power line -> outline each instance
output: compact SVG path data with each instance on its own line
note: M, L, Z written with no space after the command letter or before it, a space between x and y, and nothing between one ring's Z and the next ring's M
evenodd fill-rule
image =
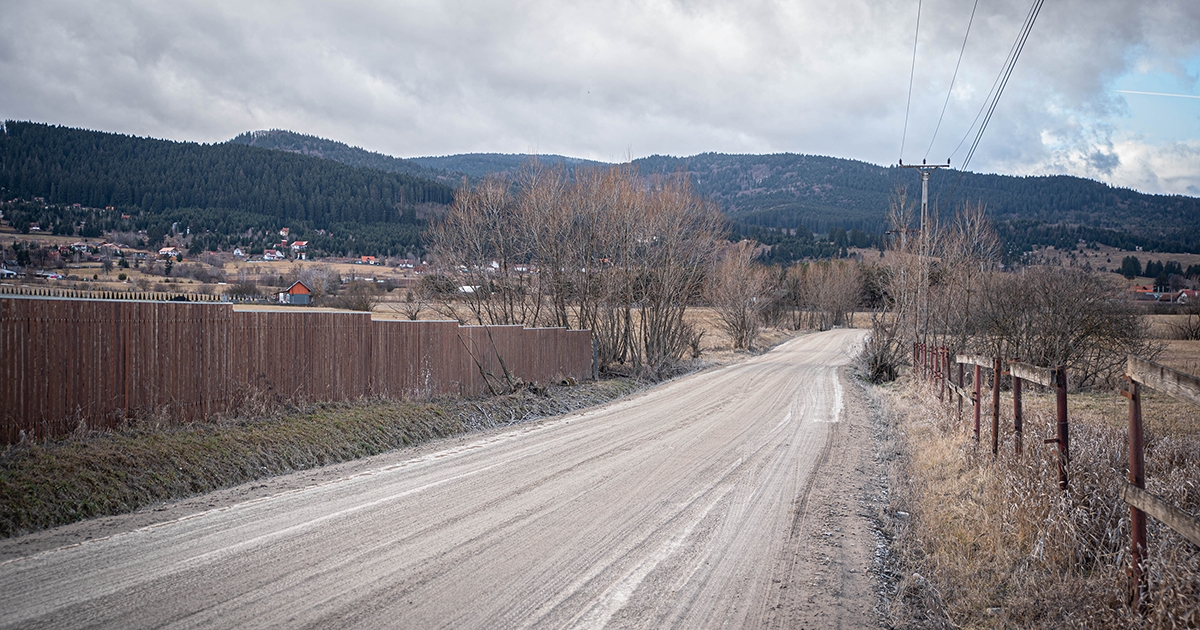
M1004 78L999 87L979 130L970 150L964 160L963 169L967 168L991 119L1014 69L1031 31L1038 14L1045 0L1035 0L1033 7L1024 27L1019 36L1019 43L1006 70Z
M986 108L987 113L979 127L968 153L948 197L952 197L957 189L992 117L1001 97L1002 93L1008 82L1043 4L1045 0L1035 0L1032 5L1005 62L979 112L951 157L959 151Z
M928 148L924 157L927 159L934 143L943 120L949 102L959 69L971 28L978 4L979 0L975 0L971 14L968 23L956 65L943 107Z
M918 8L914 38L912 62L910 70L910 78L903 131L902 136L902 143L900 153L900 161L902 161L906 139L907 125L910 110L913 81L915 74L915 66L917 46L919 35L919 28L922 0L918 0Z
M1018 34L1018 38L1014 41L998 74L981 105L980 109L955 149L951 154L950 159L955 156L969 137L974 129L976 124L987 108L1012 58L1020 40L1020 34L1024 29L1024 23L1021 30ZM1029 16L1027 13L1026 24L1028 21Z

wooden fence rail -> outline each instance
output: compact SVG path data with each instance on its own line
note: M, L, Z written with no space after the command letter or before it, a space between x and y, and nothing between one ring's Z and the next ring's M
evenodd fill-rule
M236 311L229 304L22 298L0 298L0 443L13 444L24 436L38 439L61 436L78 429L113 428L135 413L154 410L172 422L185 422L232 410L252 396L291 401L335 401L371 395L407 398L483 393L509 382L547 382L562 378L585 379L593 374L591 331L528 329L518 326L460 326L454 321L373 321L367 313L294 311Z
M1171 369L1140 357L1128 355L1126 374L1130 390L1122 392L1129 401L1129 463L1128 483L1121 488L1121 499L1130 505L1131 527L1131 578L1130 601L1138 610L1145 607L1147 583L1143 566L1147 551L1146 514L1151 515L1182 535L1193 544L1200 546L1200 519L1186 513L1145 490L1144 441L1141 386L1149 387L1200 407L1200 378Z

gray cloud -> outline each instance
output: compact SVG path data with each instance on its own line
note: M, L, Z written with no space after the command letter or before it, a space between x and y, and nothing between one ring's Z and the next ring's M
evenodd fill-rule
M0 33L0 116L178 139L218 142L245 130L276 127L311 133L402 156L478 151L549 152L612 160L655 153L796 151L893 163L899 156L916 2L616 1L607 3L531 1L513 4L457 1L372 3L128 2L95 3L60 0L17 0L6 7ZM1135 145L1108 122L1124 113L1124 99L1105 90L1107 83L1136 65L1186 75L1180 60L1199 54L1200 7L1197 3L1064 0L1048 3L971 167L1002 172L1082 174L1151 191L1185 192L1200 184L1200 175L1155 175L1154 165L1188 158L1192 173L1200 173L1200 160L1186 138L1171 146ZM1029 6L1023 1L982 2L942 130L928 157L943 160L963 137L990 86ZM950 80L971 3L965 0L925 0L906 153L908 160L923 158Z

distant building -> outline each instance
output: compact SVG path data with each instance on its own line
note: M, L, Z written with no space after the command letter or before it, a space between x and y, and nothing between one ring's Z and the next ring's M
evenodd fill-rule
M298 260L306 260L306 252L308 241L295 241L290 246L293 253Z
M360 257L360 263L365 264L376 265L376 258L373 256L368 256L364 255Z
M285 257L282 253L275 249L266 249L263 254L263 259L269 261L283 260Z
M173 247L162 247L158 252L159 258L174 258L178 257L180 253L177 248Z
M296 281L289 287L285 291L278 294L278 298L280 303L295 305L310 305L311 289L301 281Z

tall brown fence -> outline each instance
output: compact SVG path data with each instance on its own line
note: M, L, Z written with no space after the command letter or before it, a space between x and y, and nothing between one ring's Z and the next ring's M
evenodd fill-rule
M185 422L232 409L248 396L265 396L292 401L333 401L372 395L405 398L484 393L509 381L544 382L559 378L585 379L592 374L591 331L528 329L517 326L463 327L454 322L412 321L372 321L369 314L290 311L236 311L228 304L10 298L0 300L0 443L15 443L23 432L35 438L62 436L81 426L96 429L116 426L127 416L145 410L163 411L172 421Z

